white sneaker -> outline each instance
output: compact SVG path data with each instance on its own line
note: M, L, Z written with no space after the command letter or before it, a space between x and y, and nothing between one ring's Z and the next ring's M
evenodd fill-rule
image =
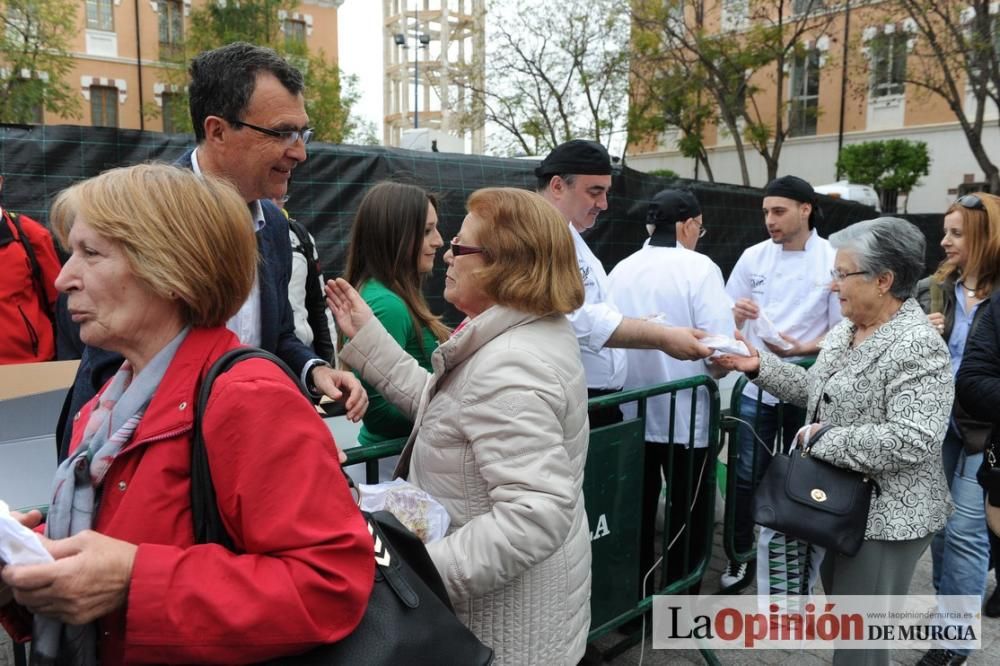
M727 566L720 578L720 585L723 590L733 586L740 582L746 576L749 562L741 562L729 561Z

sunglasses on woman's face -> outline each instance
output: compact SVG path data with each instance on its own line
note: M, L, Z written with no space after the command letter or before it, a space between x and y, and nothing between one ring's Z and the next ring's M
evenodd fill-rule
M979 210L986 210L982 200L977 196L973 194L969 194L961 197L956 200L956 203L968 209Z
M474 254L485 253L485 249L481 247L467 245L463 245L456 242L454 238L450 243L450 247L454 257Z

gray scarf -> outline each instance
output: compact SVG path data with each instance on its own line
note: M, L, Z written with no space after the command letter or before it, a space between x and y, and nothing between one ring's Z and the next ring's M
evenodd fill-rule
M135 376L128 360L123 364L104 391L97 396L78 449L58 467L55 476L52 499L46 521L46 536L51 539L63 539L92 528L99 490L114 459L131 438L180 345L190 329L186 326L177 336L158 352L142 372ZM83 625L65 625L58 620L34 614L31 664L41 666L58 663L79 666L97 666L96 636L97 632L96 621Z

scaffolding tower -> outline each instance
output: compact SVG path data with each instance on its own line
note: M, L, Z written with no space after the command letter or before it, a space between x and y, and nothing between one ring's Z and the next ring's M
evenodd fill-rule
M482 112L476 108L471 88L481 89L485 78L484 64L485 48L485 0L383 0L384 38L384 144L392 146L401 146L402 131L414 128L424 128L454 137L470 153L481 154L484 149L484 122Z

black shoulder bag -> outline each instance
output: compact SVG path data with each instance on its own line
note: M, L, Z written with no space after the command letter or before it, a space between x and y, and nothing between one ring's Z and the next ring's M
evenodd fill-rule
M375 582L364 616L356 629L341 641L315 648L303 654L273 661L282 665L413 664L433 666L440 664L487 665L493 662L493 650L483 644L455 615L442 581L422 542L389 512L381 511L373 513L362 512L374 540ZM212 365L200 387L194 417L191 465L191 501L195 535L197 543L215 543L236 551L219 513L202 431L202 420L214 380L241 360L248 358L266 358L281 368L301 390L301 382L282 361L268 352L250 346L228 351Z
M861 547L866 529L872 490L880 494L880 488L876 482L859 472L839 467L810 455L809 447L773 457L754 494L753 501L753 518L756 523L800 540L830 549L846 556L854 556ZM817 440L829 426L813 435ZM818 416L818 405L813 420Z

